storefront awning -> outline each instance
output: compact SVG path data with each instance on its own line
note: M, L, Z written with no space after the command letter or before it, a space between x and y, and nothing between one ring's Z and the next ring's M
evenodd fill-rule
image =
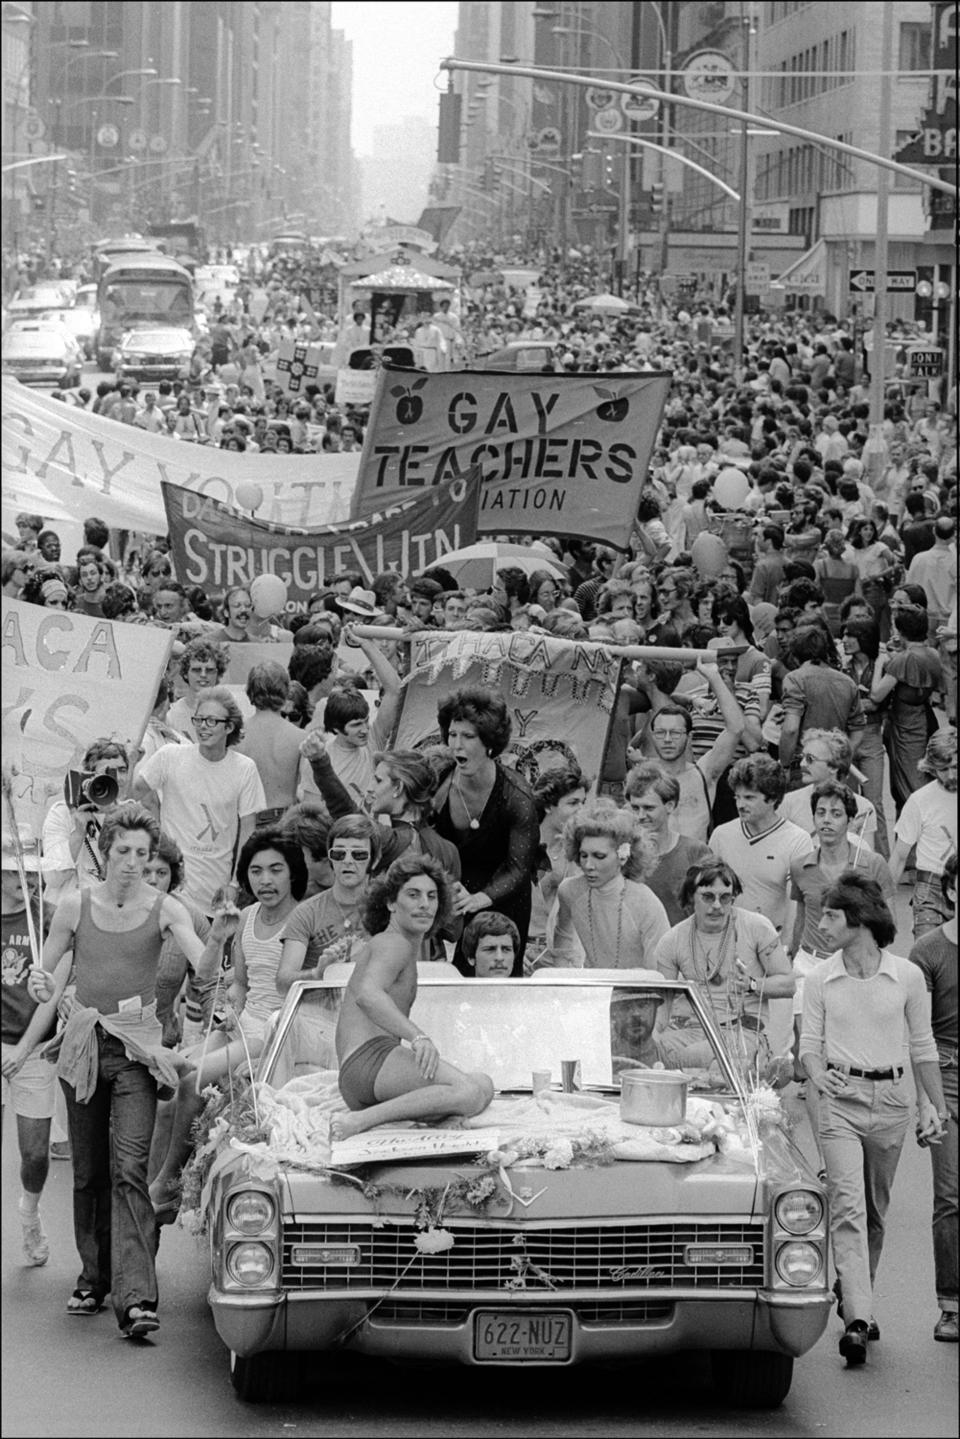
M771 288L816 295L824 296L826 292L826 246L823 239L819 239L808 251L796 260L775 280L771 282Z

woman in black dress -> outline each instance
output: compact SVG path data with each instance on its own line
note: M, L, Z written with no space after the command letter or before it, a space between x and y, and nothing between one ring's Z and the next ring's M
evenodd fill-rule
M466 920L479 910L492 909L509 916L520 930L521 944L512 973L520 977L530 918L532 885L539 839L539 823L533 795L525 780L498 760L510 739L511 723L504 699L489 689L466 686L447 696L438 707L438 720L442 738L454 756L454 769L441 783L434 800L434 826L438 834L454 843L460 855L462 881L454 891L454 913ZM462 973L469 973L458 950L453 960Z

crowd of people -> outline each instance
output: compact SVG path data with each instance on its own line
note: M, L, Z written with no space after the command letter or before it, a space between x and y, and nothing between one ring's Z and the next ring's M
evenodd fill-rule
M409 967L418 959L453 964L465 977L519 977L546 967L645 968L698 985L719 1024L758 1070L805 1087L826 1178L847 1364L861 1364L875 1327L871 1298L891 1185L912 1112L903 1051L908 1048L918 1088L917 1135L933 1155L937 1340L957 1341L956 716L956 413L928 394L890 394L879 458L870 445L868 389L848 328L812 314L750 317L745 373L735 376L719 303L661 308L641 285L634 315L613 321L574 308L599 277L590 260L542 267L537 305L495 283L472 293L458 323L466 354L519 336L557 340L557 370L670 370L674 379L627 555L573 537L545 537L542 567L503 564L480 592L459 587L455 574L340 573L297 614L270 607L255 581L217 598L179 582L162 536L122 548L95 516L71 564L43 516L18 515L19 546L3 555L3 594L25 602L171 630L174 648L138 752L101 735L78 766L85 780L49 808L37 859L9 834L4 851L3 1082L19 1120L24 1256L41 1265L50 1251L38 1210L56 1117L53 1067L36 1052L54 1036L71 1153L80 1273L68 1312L96 1314L110 1292L123 1333L140 1338L158 1328L154 1227L174 1217L202 1089L255 1062L290 984L347 961L357 974L339 1042L344 1134L429 1112L477 1113L490 1097L482 1076L461 1075L410 1019ZM502 694L474 685L437 696L438 743L414 751L390 747L409 651L401 636L423 630L504 634L523 629L566 640L689 651L689 662L648 653L625 664L598 774L568 762L527 778L510 763L511 712ZM248 331L242 307L210 330L231 334L200 419L189 385L144 398L104 385L97 412L134 425L158 408L157 432L259 446L285 404L295 453L313 425L331 434L331 396L319 388L294 404L228 368L263 340L263 324ZM278 647L247 670L248 718L223 680L233 647L256 641ZM793 1053L775 1055L768 1030L770 1001L792 1001ZM896 889L907 880L913 894L910 957L894 953ZM49 929L39 969L36 954L30 868L42 867ZM279 324L304 325L291 309L298 275L286 267L277 284ZM392 627L400 638L377 642L356 631L359 617Z

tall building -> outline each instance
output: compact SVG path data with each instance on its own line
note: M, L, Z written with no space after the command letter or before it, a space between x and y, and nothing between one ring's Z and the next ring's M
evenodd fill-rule
M47 143L69 153L100 231L198 215L214 240L256 240L294 223L314 234L350 231L357 224L357 183L350 143L352 55L341 32L332 30L329 0L165 0L161 5L128 0L49 0L37 8L34 104L46 127Z

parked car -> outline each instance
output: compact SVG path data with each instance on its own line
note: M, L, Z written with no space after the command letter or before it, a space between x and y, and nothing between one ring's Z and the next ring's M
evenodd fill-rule
M13 376L25 384L41 385L64 389L80 385L82 351L76 341L61 324L41 321L20 320L13 324L3 336L0 352L3 373Z
M93 357L95 336L99 327L99 312L97 306L97 286L93 284L86 284L78 287L73 307L58 311L58 317L73 335L80 345L87 360Z
M776 1406L790 1389L794 1360L815 1345L829 1320L825 1191L785 1124L778 1094L765 1086L748 1088L734 1058L742 1037L720 1030L694 988L647 971L548 971L529 980L463 979L447 966L423 966L411 1018L458 1069L491 1075L497 1095L489 1110L456 1128L380 1127L330 1148L323 1115L339 1108L333 1031L350 966L334 963L321 980L292 986L258 1066L256 1117L234 1098L232 1125L222 1121L213 1100L200 1125L200 1182L184 1176L185 1196L204 1187L212 1272L209 1300L238 1394L248 1401L279 1401L295 1391L305 1356L315 1377L344 1350L415 1362L445 1361L475 1366L565 1366L586 1361L638 1361L680 1351L711 1350L716 1387L723 1399L739 1406ZM685 1104L682 1122L659 1108L641 1124L622 1119L645 1088ZM556 1081L571 1058L579 1064L580 1092L564 1095ZM654 1059L666 1063L671 1074L649 1081ZM552 1087L539 1093L535 1070L553 1077Z
M173 327L162 327L153 329L134 329L124 335L115 351L114 366L117 376L154 381L187 377L195 342L189 330Z
M475 360L470 368L491 371L526 372L538 372L555 368L557 347L553 341L522 340L510 343Z

